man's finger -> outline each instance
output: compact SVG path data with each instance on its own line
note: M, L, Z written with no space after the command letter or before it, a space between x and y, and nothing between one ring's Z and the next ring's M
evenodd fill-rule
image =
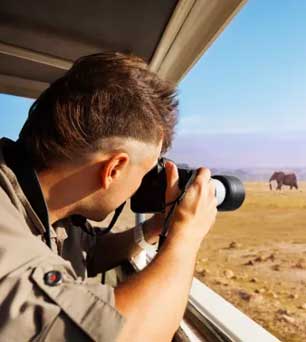
M178 184L179 176L178 172L177 167L173 162L167 161L165 164L166 175L167 179L167 190L166 192L167 202L170 201L174 200L178 194Z
M210 180L211 176L211 171L207 168L201 167L200 169L199 167L197 174L197 178L201 179L201 181L208 182Z

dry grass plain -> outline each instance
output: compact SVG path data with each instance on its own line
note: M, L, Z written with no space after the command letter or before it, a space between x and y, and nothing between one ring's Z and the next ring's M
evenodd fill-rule
M300 184L300 190L291 190L287 187L280 192L270 191L267 183L246 183L246 199L244 205L236 212L219 213L215 225L204 241L199 252L196 270L197 277L283 341L306 341L306 293L305 289L306 281L306 182Z
M246 191L246 199L242 207L235 212L219 213L215 225L203 242L199 253L195 272L195 276L217 292L284 342L306 341L306 293L305 289L306 281L306 182L300 183L300 190L290 190L286 187L280 192L270 191L267 183L259 182L245 183ZM130 227L134 224L134 218L127 205L119 221L119 229Z

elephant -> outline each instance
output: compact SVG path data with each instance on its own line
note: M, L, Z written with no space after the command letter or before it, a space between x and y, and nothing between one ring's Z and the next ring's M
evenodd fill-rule
M297 190L298 189L297 178L295 173L286 174L283 172L274 172L272 176L270 177L269 182L270 190L272 190L272 188L271 181L275 180L277 182L277 186L276 190L281 190L281 187L284 185L290 186L290 188L291 190L294 186Z

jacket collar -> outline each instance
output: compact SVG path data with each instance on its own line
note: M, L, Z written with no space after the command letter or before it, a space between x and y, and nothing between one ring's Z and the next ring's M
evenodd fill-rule
M45 234L50 232L50 228L49 217L47 207L41 188L37 175L33 167L32 167L30 158L27 155L25 150L20 141L15 142L7 138L2 138L1 141L3 157L6 164L13 172L16 177L19 184L24 194L30 205L39 219L44 229ZM48 235L46 238L48 239Z

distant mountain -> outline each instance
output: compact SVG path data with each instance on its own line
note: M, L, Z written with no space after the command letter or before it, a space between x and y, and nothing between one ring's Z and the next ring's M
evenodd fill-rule
M268 181L272 174L276 171L282 171L286 173L290 173L292 172L296 173L298 180L302 181L306 181L306 168L285 168L281 169L273 168L251 168L239 169L219 168L211 168L212 175L220 174L236 176L243 181L264 181L268 182Z
M306 181L306 167L304 168L296 167L298 168L274 168L270 167L262 168L239 168L235 169L229 168L214 168L210 168L212 175L228 175L237 177L243 181L263 181L268 182L272 174L276 171L282 171L286 173L290 173L294 172L297 176L298 180L302 181ZM187 169L192 167L186 163L177 163L177 167Z

